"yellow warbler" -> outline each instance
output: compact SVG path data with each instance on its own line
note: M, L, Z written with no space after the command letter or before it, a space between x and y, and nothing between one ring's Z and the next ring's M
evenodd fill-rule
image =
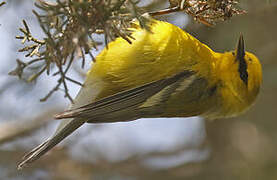
M69 111L59 114L56 118L67 118L62 121L55 134L46 141L27 154L19 165L19 168L39 158L79 127L85 123L102 123L135 120L139 118L182 117L200 116L211 119L235 116L244 111L254 102L259 91L262 79L262 72L260 63L257 57L251 53L245 51L243 37L241 36L236 50L223 53L215 52L181 29L169 23L151 19L148 23L150 31L141 28L135 23L131 30L133 31L132 36L135 40L130 44L122 38L118 38L109 44L96 58L96 62L89 71L85 82Z

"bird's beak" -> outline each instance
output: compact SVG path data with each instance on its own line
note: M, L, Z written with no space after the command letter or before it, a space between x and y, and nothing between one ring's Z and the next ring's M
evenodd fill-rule
M244 42L243 35L240 35L239 42L238 43L237 52L236 59L240 61L240 62L244 61L245 51Z

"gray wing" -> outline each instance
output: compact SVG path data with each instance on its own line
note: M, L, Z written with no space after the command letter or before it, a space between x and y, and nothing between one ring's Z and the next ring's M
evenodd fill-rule
M55 116L55 118L59 119L70 118L77 118L75 117L87 119L87 121L96 122L94 119L102 118L104 120L99 122L105 122L105 116L114 114L118 114L119 111L129 110L135 108L139 106L145 102L151 97L158 93L167 87L168 87L179 81L189 77L194 73L190 71L184 71L171 77L146 84L139 87L124 91L100 100L81 107L76 109L66 111L62 113ZM132 113L131 111L128 112Z

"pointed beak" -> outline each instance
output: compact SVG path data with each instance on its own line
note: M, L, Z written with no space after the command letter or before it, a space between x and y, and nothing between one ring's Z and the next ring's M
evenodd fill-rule
M241 33L239 40L237 50L237 58L236 56L237 60L242 61L244 61L245 52L244 41L243 36Z

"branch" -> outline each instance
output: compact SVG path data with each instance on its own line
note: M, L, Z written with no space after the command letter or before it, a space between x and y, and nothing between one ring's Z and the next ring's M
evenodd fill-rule
M0 5L0 7L4 5L5 4L7 3L5 2L1 2Z
M56 3L42 0L37 0L35 5L40 11L32 10L37 19L44 34L43 40L39 40L33 36L27 22L23 19L23 28L20 28L22 35L16 36L25 46L18 51L25 53L27 58L35 58L26 62L17 60L17 67L8 74L15 75L21 78L25 69L31 70L33 65L39 65L38 70L31 75L26 81L30 82L34 81L44 73L48 75L57 75L60 77L57 83L41 101L45 101L55 92L63 87L65 95L71 102L73 101L68 91L67 81L80 85L82 84L67 75L68 69L71 68L72 61L81 58L83 68L86 60L85 54L89 54L91 61L95 60L91 52L92 49L96 49L99 44L92 35L101 32L104 34L106 44L110 41L120 36L130 43L131 33L128 29L132 19L137 18L141 24L145 24L143 18L139 18L141 12L132 0L105 0L101 1L89 0L85 1L81 0L66 0L64 1L56 0ZM56 74L52 72L53 67L59 70Z
M170 8L148 13L152 16L154 16L168 14L175 12L182 12L182 11L193 17L195 21L196 21L203 24L208 26L212 26L216 24L216 23L220 21L224 21L229 19L235 15L239 15L244 14L247 12L245 11L237 8L238 1L234 0L207 0L203 1L187 0L169 0L170 4Z

